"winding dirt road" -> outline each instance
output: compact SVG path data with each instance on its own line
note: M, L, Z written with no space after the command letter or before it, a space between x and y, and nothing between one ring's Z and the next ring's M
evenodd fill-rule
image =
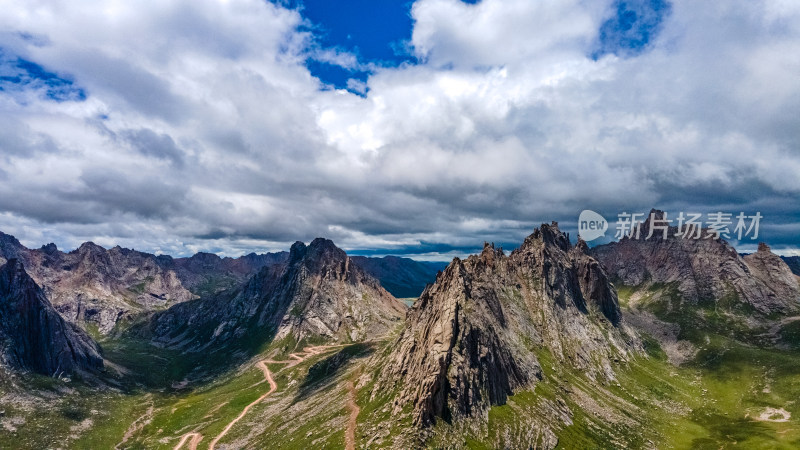
M309 357L319 355L330 349L341 347L341 345L324 345L320 346L312 346L304 348L302 352L288 354L290 359L279 361L270 359L266 359L258 362L256 366L262 370L265 379L270 385L270 390L246 406L240 414L230 422L226 426L210 443L208 449L214 450L217 443L229 432L232 427L246 415L251 408L261 402L270 395L277 390L277 384L274 380L267 364L287 364L287 367L292 367L304 361ZM204 437L199 433L195 432L191 432L183 435L173 450L180 450L189 439L189 450L196 450L197 446ZM354 419L351 412L351 420L355 420Z
M191 439L189 442L189 450L196 450L199 443L204 437L200 434L195 432L191 432L182 436L182 437L178 444L174 448L174 450L178 450L185 444L187 440Z

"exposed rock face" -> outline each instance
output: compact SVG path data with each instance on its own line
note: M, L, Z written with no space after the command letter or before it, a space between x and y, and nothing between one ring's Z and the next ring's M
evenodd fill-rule
M520 388L530 386L543 376L537 353L548 351L557 362L583 370L591 376L603 379L614 379L610 359L626 357L640 346L637 337L622 323L616 293L598 263L584 252L585 246L572 248L565 234L554 224L542 226L526 239L522 246L508 256L488 243L482 253L463 260L456 258L423 294L408 314L405 328L396 343L384 371L380 389L394 380L402 380L402 388L396 405L413 404L413 423L423 426L431 424L439 417L448 419L484 413L490 405L503 404L508 396Z
M64 321L52 306L41 289L25 271L23 264L16 259L10 259L0 269L0 362L7 367L29 370L52 376L97 371L103 368L103 361L99 346L84 332L74 325Z
M248 335L273 334L276 340L292 334L295 338L318 337L342 341L359 341L381 336L398 324L406 310L405 306L383 289L377 281L351 262L345 253L328 240L317 238L308 247L299 241L293 245L286 265L267 266L232 295L197 300L177 305L153 317L152 328L155 343L192 350L200 350L234 341Z
M403 298L418 297L427 285L434 282L438 272L446 267L448 263L425 262L393 256L387 256L380 258L376 258L360 256L352 256L350 260L379 280L384 288L397 298Z
M62 253L53 243L36 250L27 249L12 236L0 233L0 262L16 257L24 263L31 277L43 288L55 307L65 319L80 325L94 324L102 334L111 331L120 319L135 313L159 309L194 298L199 294L215 294L222 290L237 287L266 265L284 263L289 254L285 252L261 255L252 254L236 259L201 253L190 258L172 258L168 256L159 256L118 247L107 250L91 242L85 243L71 253Z
M743 258L724 240L711 238L693 239L676 236L677 227L670 227L664 240L662 232L656 232L647 240L651 224L649 218L643 225L639 237L626 237L617 242L593 248L590 253L600 261L608 273L628 285L647 285L655 283L675 283L682 296L692 302L707 300L715 301L733 293L762 314L779 313L790 313L800 308L800 288L789 268L779 257L771 253L768 246L761 245L758 252ZM652 210L657 221L663 219L663 212ZM709 235L704 228L702 236Z

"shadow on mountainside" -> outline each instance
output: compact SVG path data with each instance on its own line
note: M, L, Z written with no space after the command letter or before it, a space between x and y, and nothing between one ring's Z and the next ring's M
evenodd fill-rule
M308 369L308 373L299 388L295 401L300 401L310 396L337 378L351 361L368 357L374 353L377 343L358 343L346 346L337 352L315 363Z

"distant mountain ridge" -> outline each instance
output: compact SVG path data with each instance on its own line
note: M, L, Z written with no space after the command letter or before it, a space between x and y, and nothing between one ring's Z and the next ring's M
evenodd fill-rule
M795 275L800 276L800 256L791 256L787 257L781 257Z
M278 252L261 254L251 253L237 258L223 257L210 253L200 252L190 257L174 258L164 255L156 257L163 268L174 270L185 287L196 295L203 296L212 295L227 289L235 288L264 267L269 265L284 264L288 260L289 252L282 251Z
M216 255L201 253L188 258L174 258L146 253L117 246L108 250L91 242L84 243L77 249L68 253L61 252L52 242L37 249L28 249L12 236L0 232L0 263L15 257L24 263L30 275L45 291L56 309L69 321L84 326L93 325L102 333L108 333L121 320L140 312L158 309L204 295L211 295L237 286L266 265L280 263L287 258L288 252L260 255L252 254L237 258L221 258Z
M397 298L409 298L418 297L427 285L434 281L438 272L447 268L448 262L427 262L394 256L387 256L380 258L360 256L350 256L352 261L381 281L384 288Z

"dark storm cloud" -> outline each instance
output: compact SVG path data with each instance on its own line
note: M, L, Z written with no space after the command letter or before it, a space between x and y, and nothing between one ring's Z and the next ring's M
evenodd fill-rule
M12 157L30 158L43 153L53 153L58 151L57 146L50 136L32 131L29 126L22 121L14 117L7 115L2 115L2 120L0 120L0 156L5 158Z
M96 95L112 96L126 103L118 107L126 109L132 109L144 115L162 118L170 122L179 122L186 117L185 112L193 106L183 98L173 93L168 81L136 65L132 61L120 58L112 57L94 51L80 50L74 50L73 54L63 56L71 59L81 69L76 69L76 76L92 86Z
M186 202L186 187L152 175L134 175L116 170L100 169L95 169L85 172L80 176L83 186L76 191L65 193L63 197L72 201L81 202L92 205L92 210L101 215L117 213L130 213L143 218L170 217L181 211Z
M183 166L183 153L177 146L173 139L168 135L163 133L159 134L149 129L142 129L134 130L124 130L119 134L136 150L143 155L148 156L152 156L158 159L168 160L177 166Z

